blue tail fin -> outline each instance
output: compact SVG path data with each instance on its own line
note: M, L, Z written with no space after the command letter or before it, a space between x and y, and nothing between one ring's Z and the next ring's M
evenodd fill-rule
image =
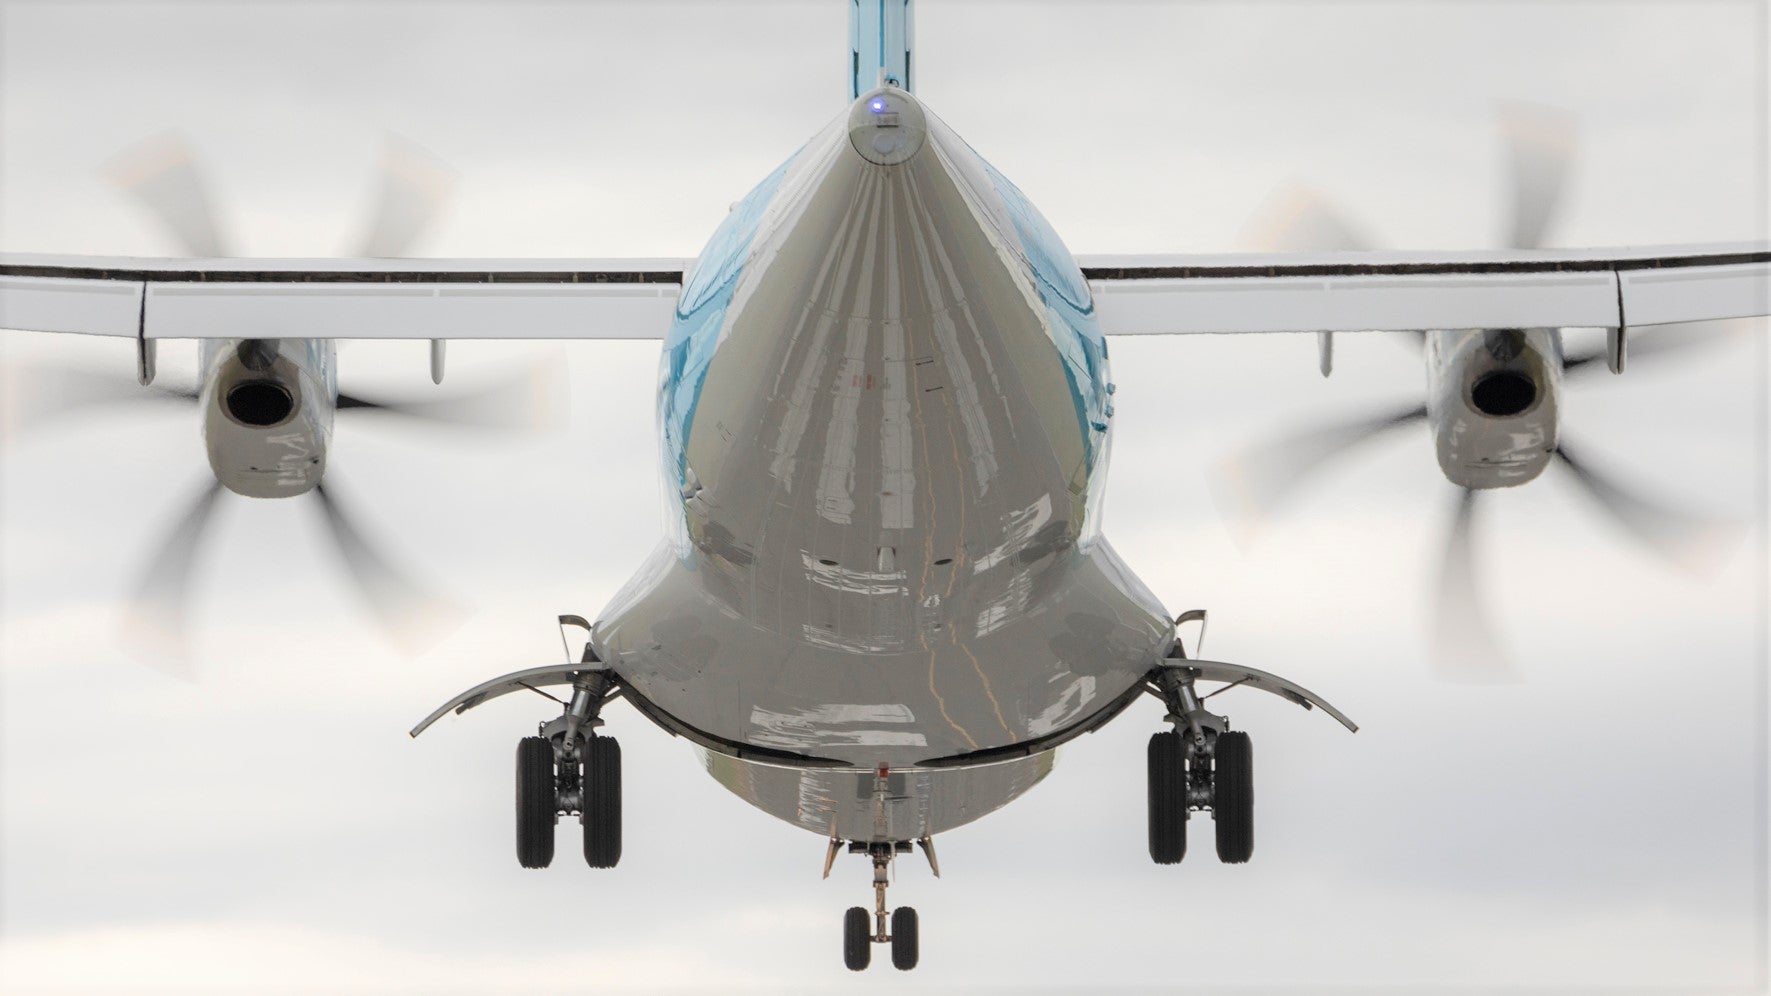
M881 85L882 78L908 91L913 91L912 62L913 33L912 12L913 0L850 0L851 82L851 101Z

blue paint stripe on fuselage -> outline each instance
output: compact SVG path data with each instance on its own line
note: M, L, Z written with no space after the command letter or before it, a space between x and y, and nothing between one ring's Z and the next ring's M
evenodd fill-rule
M1061 356L1084 445L1088 474L1092 477L1105 450L1105 436L1111 415L1106 341L1100 327L1086 278L1055 231L1020 189L979 155L978 160L991 179L1014 224L1041 299L1046 309L1046 331Z
M686 446L705 379L725 327L728 311L751 246L785 174L797 156L778 167L733 208L705 247L683 291L662 354L659 395L659 419L667 477L681 486L686 478Z

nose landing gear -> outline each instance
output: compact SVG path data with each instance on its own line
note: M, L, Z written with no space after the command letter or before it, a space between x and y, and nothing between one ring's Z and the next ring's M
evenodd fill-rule
M893 967L905 971L915 968L919 961L919 915L913 907L905 906L889 911L887 897L892 863L898 853L908 853L912 848L911 842L874 842L854 841L847 845L848 852L868 854L873 867L874 909L870 912L863 906L853 906L845 912L843 938L845 966L855 972L869 968L872 944L890 944ZM925 838L919 841L937 877L939 873L931 839ZM825 878L843 842L833 837L825 865Z

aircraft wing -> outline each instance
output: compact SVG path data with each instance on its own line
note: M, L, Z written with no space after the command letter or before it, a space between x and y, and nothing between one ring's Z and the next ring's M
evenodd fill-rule
M668 332L688 260L152 259L0 255L0 328L158 338L658 339ZM1771 244L1753 243L1596 250L1511 250L1476 253L1337 252L1315 254L1093 257L1080 260L1103 330L1111 335L1537 327L1623 327L1771 315Z
M663 339L671 324L687 261L678 259L573 260L263 259L158 259L0 255L0 328L146 338L517 339Z
M1625 327L1771 315L1771 242L1616 249L1414 253L1396 252L1295 253L1221 256L1144 256L1086 257L1078 260L1092 289L1100 325L1107 334L1243 333L1546 327Z

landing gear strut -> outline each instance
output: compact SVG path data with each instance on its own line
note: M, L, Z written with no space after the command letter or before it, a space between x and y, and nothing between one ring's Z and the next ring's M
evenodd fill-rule
M1186 852L1188 819L1192 811L1210 811L1214 822L1216 851L1221 862L1247 863L1253 851L1253 779L1251 742L1248 733L1231 730L1227 719L1204 708L1204 700L1240 685L1267 691L1309 709L1320 707L1353 732L1357 727L1345 716L1307 690L1268 672L1219 662L1188 659L1178 640L1170 657L1150 676L1148 690L1167 705L1165 720L1173 729L1153 734L1147 747L1149 853L1156 864L1180 863ZM1197 681L1224 681L1224 686L1202 696L1196 688ZM1193 610L1176 622L1199 621L1203 637L1204 610Z
M868 854L872 863L875 900L873 911L858 905L845 911L843 937L844 963L852 971L862 971L870 966L872 944L890 944L893 967L906 971L916 967L919 960L919 918L916 910L908 905L889 911L886 893L890 883L890 871L895 855L912 851L911 842L871 842L855 841L847 845L848 852ZM933 870L939 874L931 840L925 838L918 842L923 848ZM825 876L842 845L840 840L833 838L826 858Z
M537 735L518 742L516 778L516 829L518 861L525 868L547 868L554 855L554 830L561 815L578 815L582 825L584 858L592 868L612 868L621 856L621 760L619 744L613 737L599 736L601 706L607 701L613 682L605 671L587 671L577 676L561 716L541 726Z
M1251 744L1247 733L1229 730L1227 718L1206 711L1194 687L1196 677L1181 669L1169 669L1157 674L1157 686L1170 710L1165 718L1174 728L1152 735L1148 748L1149 846L1152 859L1161 864L1178 863L1185 855L1187 822L1192 810L1209 810L1213 816L1218 857L1227 864L1248 862L1253 848L1253 789Z

